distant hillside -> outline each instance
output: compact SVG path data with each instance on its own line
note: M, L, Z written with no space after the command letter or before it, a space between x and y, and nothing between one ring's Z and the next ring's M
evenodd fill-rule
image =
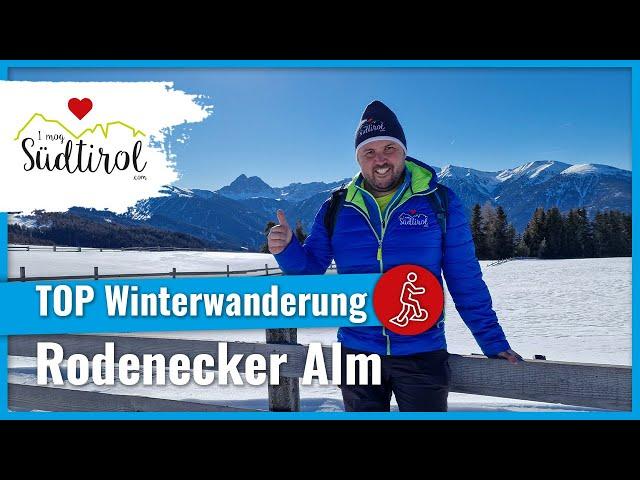
M106 229L100 238L100 242L114 241L115 230L108 230L109 225L118 225L125 242L134 242L124 232L130 230L135 238L142 237L145 245L204 245L223 250L258 251L265 242L265 227L269 221L276 221L276 210L282 208L293 225L299 220L308 233L320 207L330 196L332 190L350 179L329 182L293 183L283 187L272 187L257 176L239 175L230 185L214 191L166 186L156 196L139 201L122 214L78 207L71 208L67 215L81 217ZM469 215L475 203L502 207L517 230L522 233L537 207L548 209L556 207L565 215L570 209L583 208L591 220L598 213L616 210L631 213L631 172L602 164L582 164L574 165L553 161L537 161L522 164L514 168L489 172L451 165L436 169L439 181L455 191ZM63 240L75 247L81 238L94 244L97 240L86 232L80 237L69 230ZM15 220L32 227L34 222L28 214ZM51 239L51 233L40 234L28 233L34 239ZM81 227L92 232L94 227ZM15 230L14 235L25 233Z
M20 223L10 223L8 231L9 243L21 244L74 246L105 248L146 247L205 248L214 246L209 243L184 233L172 232L144 226L126 226L106 221L96 221L68 213L54 213L38 212L31 216L22 218Z

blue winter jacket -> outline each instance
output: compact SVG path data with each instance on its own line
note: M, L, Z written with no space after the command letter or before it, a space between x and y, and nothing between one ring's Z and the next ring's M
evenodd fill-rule
M302 246L294 236L288 246L275 257L283 272L290 275L303 274L323 274L334 258L339 274L384 272L401 264L417 264L431 271L442 284L441 271L460 315L474 336L485 355L494 355L510 348L493 308L490 294L483 280L467 218L461 202L451 190L438 183L435 171L431 167L407 156L404 181L382 214L373 196L362 187L363 176L359 174L349 183L344 203L336 219L333 236L329 238L324 222L329 200L325 201L316 216L310 234ZM412 336L398 335L381 326L367 327L341 327L338 332L338 340L347 347L357 350L385 355L404 355L445 349L444 312L438 322L424 333ZM449 200L446 239L443 257L441 228L426 195L437 188L447 188ZM400 222L398 217L409 215L425 214L428 222Z

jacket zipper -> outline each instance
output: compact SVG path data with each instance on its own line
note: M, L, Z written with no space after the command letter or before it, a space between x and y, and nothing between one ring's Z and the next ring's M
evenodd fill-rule
M437 187L427 192L415 194L414 194L409 198L416 196L425 196L430 194L437 190ZM394 211L401 205L399 204L398 204L390 211L386 217L388 221L388 219ZM442 328L443 326L444 318L438 322L436 326L438 327L436 328ZM443 312L444 314L444 309Z
M371 230L378 242L378 248L376 257L379 263L380 273L383 273L382 246L382 237L378 236L369 219L359 208L352 206L345 202L344 206L354 209L359 212L361 216L365 219ZM382 333L386 338L386 351L387 355L391 355L391 350L390 339L386 331L386 329L383 325L382 329ZM384 229L382 233L384 235Z
M383 273L382 245L388 221L392 214L399 206L406 202L399 203L392 209L387 211L383 219L381 211L374 197L374 201L378 209L378 212L380 216L381 226L381 236L379 236L373 227L368 217L358 208L345 203L345 206L355 209L364 217L372 231L378 242L378 248L376 257L379 262L380 269L380 273ZM391 345L390 338L386 331L386 329L383 325L382 330L383 334L386 338L386 351L387 355L391 355ZM410 198L414 196L425 196L436 190L435 187L434 189L424 193L417 194L413 194ZM373 198L370 193L360 187L355 187L360 190Z

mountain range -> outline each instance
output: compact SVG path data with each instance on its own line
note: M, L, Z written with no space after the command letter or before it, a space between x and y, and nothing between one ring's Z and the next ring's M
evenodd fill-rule
M349 178L331 182L293 183L283 187L272 187L258 177L242 174L230 184L217 190L190 189L168 186L163 189L158 196L139 201L125 213L117 215L111 212L77 207L70 209L68 213L98 222L109 222L127 226L145 226L187 234L217 248L233 250L258 250L265 241L264 229L268 221L276 221L275 210L282 207L291 221L300 221L307 233L322 202L330 196L330 191L350 181ZM597 211L612 210L631 211L631 172L606 165L596 164L572 165L555 161L537 161L495 172L488 172L450 165L435 169L440 182L454 190L470 214L474 203L502 206L518 231L522 232L536 207L550 208L556 206L563 212L583 206L592 217Z

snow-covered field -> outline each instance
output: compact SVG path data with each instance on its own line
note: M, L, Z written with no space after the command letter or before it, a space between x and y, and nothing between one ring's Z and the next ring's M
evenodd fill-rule
M631 365L631 258L609 258L576 260L517 260L488 268L489 262L482 262L484 278L491 292L495 309L512 347L526 358L532 358L534 354L543 354L550 360ZM275 267L276 263L271 255L246 253L182 252L110 252L88 251L79 252L11 251L9 255L9 277L17 277L21 266L26 267L27 276L90 274L97 265L101 273L160 272L176 267L179 271L210 271L225 270L228 263L233 271L264 267L265 263ZM83 389L116 393L208 402L248 408L268 409L266 386L218 386L200 387L194 384L182 387L168 385L163 387L125 386L102 387L88 386ZM507 410L511 411L552 410L579 410L572 407L516 400L451 393L449 410ZM448 292L446 298L448 350L455 354L480 353L480 349L457 313ZM343 410L338 387L315 386L301 387L301 408L307 411L330 411ZM147 333L143 336L264 342L264 330L244 330L240 331L202 331ZM33 359L11 357L10 367L15 368L9 377L11 382L34 384L36 379L22 367L34 366ZM335 329L298 329L298 342L305 344L313 341L327 343L335 342Z
M81 252L44 250L22 251L9 251L8 268L9 277L20 277L20 267L25 267L26 276L85 275L93 275L93 266L99 267L100 274L135 273L154 273L169 272L175 267L177 271L190 272L201 272L226 271L227 264L234 271L262 268L267 264L271 267L277 267L277 263L272 255L254 253L224 252L171 251L161 252L139 251L104 251L85 249Z

